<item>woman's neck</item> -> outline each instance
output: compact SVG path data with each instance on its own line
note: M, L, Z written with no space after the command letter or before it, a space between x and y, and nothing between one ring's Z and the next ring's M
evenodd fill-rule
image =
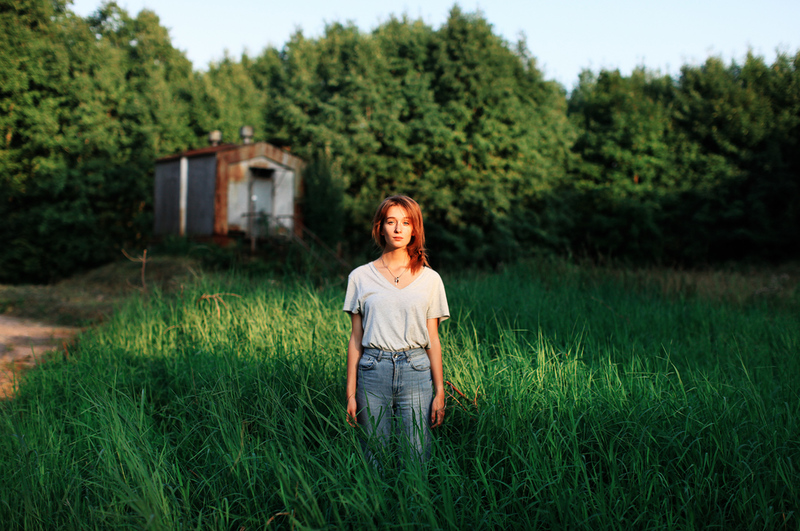
M392 251L382 253L381 259L385 265L392 269L397 268L404 268L410 266L410 258L406 248L398 249Z

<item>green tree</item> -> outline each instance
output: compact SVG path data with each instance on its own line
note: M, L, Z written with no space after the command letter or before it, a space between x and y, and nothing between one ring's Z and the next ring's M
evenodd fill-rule
M303 198L303 223L329 247L334 248L343 240L345 216L343 205L343 190L332 164L328 157L323 153L317 153L308 163L303 172L304 193Z
M152 187L150 176L155 156L187 147L193 138L181 100L181 92L191 73L191 64L170 46L168 34L153 13L144 11L134 20L113 4L104 5L96 15L85 20L72 14L62 2L30 0L6 5L0 13L3 84L0 90L0 105L5 111L0 127L5 131L5 144L0 152L0 176L4 198L0 212L4 222L0 228L0 281L52 280L117 255L121 247L141 242L150 225L147 209Z
M797 60L781 54L770 68L761 58L748 55L743 65L725 65L716 57L697 67L685 66L677 80L636 70L627 78L616 72L584 73L570 99L569 114L581 131L573 150L581 159L561 191L574 213L570 240L574 248L588 254L621 256L641 260L662 260L693 263L750 256L779 258L795 254L798 230L797 101Z
M239 143L239 129L244 125L252 126L255 139L265 139L264 109L266 105L266 92L256 86L249 64L250 59L244 54L239 63L226 55L222 61L210 65L207 72L196 74L196 87L191 91L192 101L189 111L195 136L201 137L213 130L221 130L223 142Z
M679 111L676 116L677 123L698 147L694 170L705 175L707 189L705 205L690 195L688 199L697 203L698 218L695 224L708 233L710 258L739 258L747 254L775 257L789 256L797 250L799 221L797 202L800 197L800 168L797 164L798 120L798 84L800 59L780 55L771 68L762 59L749 54L742 66L734 63L727 67L718 58L710 58L701 67L684 67L678 85Z
M561 190L568 196L574 215L572 219L571 244L579 252L602 255L652 259L661 257L664 249L663 202L665 195L673 192L677 187L688 186L690 181L676 164L674 149L678 140L674 132L672 114L674 87L670 77L656 75L639 68L626 78L617 71L601 71L598 76L586 70L581 74L578 85L570 96L569 113L581 132L572 149L581 156L571 178Z
M517 254L545 233L532 221L543 204L541 191L564 176L574 129L565 116L566 102L562 87L543 80L523 43L513 52L480 15L466 15L454 8L447 23L437 31L418 21L393 18L370 34L362 34L353 26L330 24L320 39L307 39L298 32L281 51L267 50L251 63L256 84L269 92L266 121L270 140L307 156L320 148L331 155L341 168L353 248L357 248L377 203L389 193L408 193L424 205L432 245L453 260L497 261Z

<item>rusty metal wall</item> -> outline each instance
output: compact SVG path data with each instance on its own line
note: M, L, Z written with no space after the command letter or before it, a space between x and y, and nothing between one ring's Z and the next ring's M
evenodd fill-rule
M274 182L273 194L274 200L272 214L280 216L289 221L289 225L297 232L299 224L292 223L292 220L299 221L298 195L302 189L301 180L302 171L306 164L303 160L264 142L258 142L254 144L241 146L217 152L217 167L216 208L214 234L219 235L227 235L229 231L246 230L245 218L241 215L247 212L247 192L252 175L250 166L276 170L272 175Z
M205 156L188 158L188 173L186 227L187 235L213 235L214 223L214 202L216 171L216 154Z
M185 226L187 235L204 235L227 236L230 231L248 232L251 212L253 208L281 219L282 230L296 231L300 221L297 196L302 189L301 176L305 161L268 144L261 142L242 146L220 146L191 151L162 158L157 161L154 190L155 208L155 234L179 234L181 223L181 195L180 160L185 157L187 164ZM259 197L256 205L252 204L254 180L267 178L271 184L269 193L259 191L256 196L271 195L271 205L263 204L265 197ZM269 171L268 177L254 175L250 167Z
M226 170L228 175L227 212L227 222L229 231L241 231L247 233L249 224L248 214L250 209L250 187L251 175L248 168L250 160L243 160L227 166Z
M154 231L156 235L178 234L180 218L179 211L180 179L180 159L157 163L155 170L154 197Z
M265 214L278 219L280 223L278 227L270 225L272 230L294 231L295 179L295 171L263 156L254 157L233 162L227 166L228 186L227 195L227 224L228 230L243 231L246 235L250 233L249 217L251 209L263 210ZM264 170L272 170L270 174L269 198L259 197L258 206L253 203L254 185L259 178L254 176L251 166Z

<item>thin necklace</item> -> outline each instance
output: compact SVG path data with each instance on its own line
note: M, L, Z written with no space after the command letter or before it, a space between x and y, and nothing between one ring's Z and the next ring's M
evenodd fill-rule
M399 280L402 275L407 271L408 267L406 267L402 273L398 276L393 273L383 259L383 256L381 256L381 261L384 266L389 272L391 276L395 277L394 282L396 286L399 284Z

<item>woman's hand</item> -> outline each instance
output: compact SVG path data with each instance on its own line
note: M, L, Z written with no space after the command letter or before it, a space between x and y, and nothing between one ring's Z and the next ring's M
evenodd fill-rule
M357 405L356 401L355 396L351 396L347 401L347 420L348 424L352 427L357 427Z
M443 392L441 393L437 393L432 402L431 423L431 428L437 428L442 425L445 415L445 396Z
M346 390L347 402L346 411L348 424L354 428L357 424L357 408L356 397L358 364L363 352L362 340L363 334L363 326L361 314L351 313L351 323L352 327L347 352L347 377Z
M429 318L426 323L430 342L427 353L431 363L431 376L435 393L431 408L431 415L430 422L432 428L436 428L442 425L445 415L445 393L444 389L441 346L438 332L439 318Z

